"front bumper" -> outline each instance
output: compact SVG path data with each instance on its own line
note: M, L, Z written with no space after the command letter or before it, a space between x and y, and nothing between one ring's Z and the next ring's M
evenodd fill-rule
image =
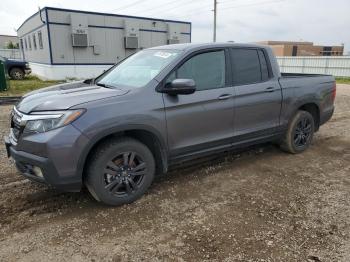
M16 167L23 176L33 181L48 184L60 190L71 192L76 192L81 190L82 184L82 171L78 167L78 159L88 140L76 129L71 125L62 128L43 133L20 137L17 145L12 144L9 137L5 137L5 145L7 150L8 156L13 158L16 163ZM41 175L36 174L39 167L41 171Z
M36 175L33 171L33 167L36 166L40 168L44 173L52 173L56 171L52 164L51 164L47 158L42 157L38 156L28 153L20 151L16 151L13 147L8 137L5 137L5 144L7 152L7 157L11 157L15 160L17 169L19 170L22 175L31 180L37 182L43 183L47 183L44 177L40 177Z
M32 70L29 68L25 68L24 71L26 75L27 75L31 74Z

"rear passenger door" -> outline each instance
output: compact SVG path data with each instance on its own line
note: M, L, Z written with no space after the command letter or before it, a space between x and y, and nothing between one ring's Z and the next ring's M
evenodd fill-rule
M195 154L202 153L216 149L220 149L231 146L233 134L233 104L234 90L230 83L230 79L231 75L226 62L229 58L228 50L222 49L215 49L213 50L201 51L191 55L183 62L179 64L166 80L166 82L170 82L175 79L193 79L196 83L196 90L193 94L172 96L167 94L163 94L167 122L168 140L170 155L174 160Z
M279 120L282 96L280 87L278 81L273 77L271 67L267 58L268 57L262 49L257 49L231 48L230 52L232 67L232 71L235 94L235 106L234 129L235 141L239 142L248 139L252 139L264 136L273 133L279 124Z

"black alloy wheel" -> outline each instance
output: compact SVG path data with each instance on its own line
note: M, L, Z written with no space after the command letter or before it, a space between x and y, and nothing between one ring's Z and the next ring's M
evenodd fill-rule
M294 145L297 147L304 147L308 142L309 141L312 130L312 124L310 118L303 117L305 118L301 118L298 122L294 132Z
M144 180L144 177L147 171L147 165L142 158L142 157L135 152L123 152L107 163L104 172L105 189L109 191L113 195L119 197L123 197L135 193L142 184Z
M95 199L109 205L115 206L130 203L141 197L147 190L151 184L154 178L156 168L154 156L147 146L134 138L126 137L110 139L105 141L95 149L89 158L84 181L89 191Z
M286 131L282 140L280 144L281 148L282 149L287 152L294 154L300 153L306 150L310 145L312 141L315 128L315 121L313 116L310 112L299 110L291 119L289 122L287 131Z

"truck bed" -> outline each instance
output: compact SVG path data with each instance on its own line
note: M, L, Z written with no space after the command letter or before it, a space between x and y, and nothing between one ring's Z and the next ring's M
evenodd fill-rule
M281 77L284 78L292 78L309 77L322 77L320 76L324 77L325 76L332 77L332 75L320 74L313 74L297 73L281 73Z
M332 87L335 81L335 80L334 76L330 75L320 74L313 74L291 73L281 73L281 78L280 76L279 82L282 88L303 88L304 90L310 92L308 93L316 92L317 89L322 88L323 90L324 85L329 86L327 87ZM305 90L306 87L309 90Z

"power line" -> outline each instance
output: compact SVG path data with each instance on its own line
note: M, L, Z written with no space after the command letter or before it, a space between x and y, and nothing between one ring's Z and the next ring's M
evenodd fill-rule
M287 0L273 0L271 1L261 2L248 4L246 5L241 5L231 6L222 8L218 8L222 11L225 11L226 9L239 8L248 6L252 6L264 4L279 2L283 2ZM177 17L182 17L193 16L193 15L214 11L207 8L199 8L201 9L197 9L195 12L191 12L184 15L179 16ZM218 7L221 7L219 6L220 2L218 2ZM227 0L226 2L228 2Z
M275 3L287 1L285 0L271 0L273 1L269 1L254 3L243 5L232 6L226 7L225 8L223 11L225 11L227 9L237 8L251 6L255 6L263 4Z
M181 4L182 5L175 6L171 8L167 8L166 10L163 10L163 12L169 11L173 11L175 9L186 7L188 5L190 5L196 2L197 1L199 0L192 0L191 2L185 5ZM176 1L177 3L181 1L183 0L178 0ZM157 12L162 12L162 10L158 11ZM151 12L151 14L155 13L155 12Z
M228 0L226 1L221 1L216 4L230 3L239 1L241 0Z
M168 2L161 4L163 5L158 5L157 7L151 8L144 10L142 11L144 12L153 11L157 9L161 8L165 6L172 5L173 3L177 3L185 0L175 0L173 1Z
M213 8L214 16L214 23L213 27L214 25L213 34L213 42L216 42L216 26L217 10L217 0L214 0L214 10Z
M123 10L124 9L128 9L126 8L132 7L137 4L143 2L147 1L145 0L138 0L136 1L135 1L127 5L114 9L110 10L110 12Z

